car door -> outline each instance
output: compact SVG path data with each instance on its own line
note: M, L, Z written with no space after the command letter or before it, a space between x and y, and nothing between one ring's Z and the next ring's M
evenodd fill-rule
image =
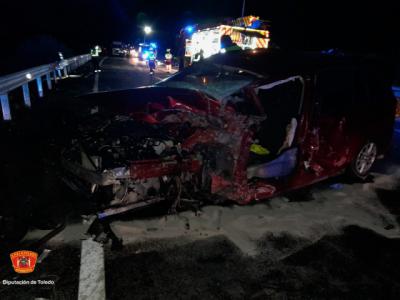
M298 130L301 125L301 115L304 87L303 78L299 76L295 76L263 85L256 88L257 97L262 109L265 119L261 122L259 130L255 133L255 142L251 148L248 172L248 177L271 178L281 178L292 174L297 164L298 150Z
M313 111L312 115L311 128L318 145L314 148L313 163L323 170L335 172L346 164L349 158L351 133L351 124L352 120L351 116L354 111L355 85L355 70L350 67L332 67L320 71L316 76L316 80Z

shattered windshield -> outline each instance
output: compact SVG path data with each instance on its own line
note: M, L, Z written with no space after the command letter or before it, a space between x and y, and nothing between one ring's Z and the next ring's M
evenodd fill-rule
M200 63L197 63L164 81L157 84L158 86L178 88L184 88L198 90L207 94L217 99L223 99L233 94L242 88L255 81L258 76L248 71L227 66L204 62Z

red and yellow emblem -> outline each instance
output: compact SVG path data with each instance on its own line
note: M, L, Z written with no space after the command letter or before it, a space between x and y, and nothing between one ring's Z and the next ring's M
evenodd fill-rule
M20 250L22 251L17 251L10 254L10 256L14 270L18 273L29 273L33 272L37 261L37 257L38 255L36 252L24 250Z

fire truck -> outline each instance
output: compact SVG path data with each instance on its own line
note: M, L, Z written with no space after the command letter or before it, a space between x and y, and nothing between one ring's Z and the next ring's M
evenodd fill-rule
M220 25L213 27L199 29L186 39L185 46L185 56L191 63L196 60L200 53L204 59L221 51L221 37L224 35L229 35L233 42L243 49L268 48L269 40L269 32L266 28L265 22L254 16L248 16L231 21L226 25Z

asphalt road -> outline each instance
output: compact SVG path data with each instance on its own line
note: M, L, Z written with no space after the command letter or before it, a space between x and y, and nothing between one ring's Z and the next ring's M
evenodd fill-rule
M196 212L188 211L175 215L159 216L144 212L113 222L112 228L125 244L122 250L111 250L109 243L105 247L105 282L107 299L383 299L396 299L400 294L400 165L400 121L397 121L393 145L386 158L377 164L370 179L363 183L351 183L340 177L314 186L307 198L296 195L289 197L279 197L249 206L207 206ZM78 292L81 240L86 239L85 233L89 225L86 219L73 212L68 218L67 227L44 246L52 251L36 268L35 272L29 275L16 275L11 268L0 274L0 279L50 279L56 281L54 286L7 286L0 284L0 299L31 299L38 297L57 299L76 299ZM151 84L168 76L163 67L159 67L154 76L150 76L144 63L122 58L106 58L100 64L101 72L95 73L90 65L58 85L58 97L129 88ZM31 230L23 243L37 240L49 231ZM70 199L65 209L74 210L74 199Z
M150 75L149 69L145 62L133 58L111 57L100 58L99 65L101 72L94 72L94 66L90 63L79 69L69 76L69 78L64 79L58 84L56 88L58 92L56 95L52 95L50 100L52 100L96 92L102 92L115 90L135 88L137 87L151 85L172 75L166 72L165 65L159 65L155 71L154 75ZM172 73L177 72L173 68Z
M158 66L154 75L149 75L149 69L144 61L139 61L138 59L130 58L109 57L100 61L100 66L101 72L94 74L93 91L106 91L131 88L142 86L150 85L165 78L169 75L166 71L164 65Z

